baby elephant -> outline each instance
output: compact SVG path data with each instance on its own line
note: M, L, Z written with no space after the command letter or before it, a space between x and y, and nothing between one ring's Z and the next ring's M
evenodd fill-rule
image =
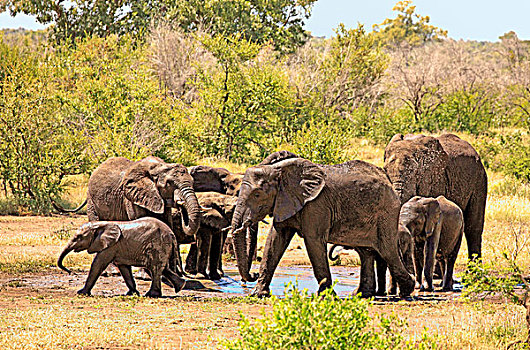
M108 221L92 222L82 225L66 246L58 259L57 266L69 273L72 272L63 266L63 260L70 251L79 252L85 250L90 254L97 253L91 265L89 274L84 287L77 294L89 295L97 279L110 263L114 263L118 268L129 290L127 295L139 294L131 270L131 266L144 267L150 272L152 279L151 287L145 296L150 297L158 297L162 296L161 287L161 275L165 276L172 284L177 294L184 286L186 281L171 271L170 266L175 266L177 242L172 230L164 223L157 219L149 217L145 217L132 221L116 222Z
M433 291L433 274L436 260L441 263L443 278L442 291L451 291L453 284L453 274L454 266L461 244L464 226L463 214L460 208L454 203L442 196L435 198L430 198L415 196L402 206L399 219L399 237L410 235L412 242L412 258L409 254L404 254L403 258L406 264L407 260L412 259L416 276L416 281L421 285L420 290ZM425 281L421 282L423 273Z

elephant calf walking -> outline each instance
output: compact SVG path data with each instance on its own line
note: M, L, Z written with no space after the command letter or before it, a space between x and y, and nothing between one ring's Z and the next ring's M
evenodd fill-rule
M86 250L89 254L97 253L91 265L89 274L84 287L77 294L89 295L96 281L109 264L114 263L118 268L129 290L127 295L139 294L131 270L131 266L144 267L150 272L152 279L151 287L145 296L152 297L158 297L162 296L161 285L161 275L165 276L171 283L177 293L184 287L186 281L171 270L171 266L175 266L177 244L175 236L169 226L157 219L148 217L126 222L106 221L92 222L82 225L66 246L58 259L57 266L70 273L68 269L63 266L63 260L70 251L78 252Z

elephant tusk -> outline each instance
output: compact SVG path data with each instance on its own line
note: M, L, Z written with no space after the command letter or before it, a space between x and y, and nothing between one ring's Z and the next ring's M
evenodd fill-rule
M224 228L220 231L223 233L228 231L232 229L232 226L229 226Z
M186 203L182 200L178 200L177 202L176 200L176 204L180 206L182 206Z
M204 212L214 209L210 207L201 207L203 206L200 207L203 212Z

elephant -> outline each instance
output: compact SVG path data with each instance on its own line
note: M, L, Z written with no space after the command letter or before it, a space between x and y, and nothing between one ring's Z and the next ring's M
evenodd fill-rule
M452 134L443 134L438 137L419 135L405 135L398 134L393 136L385 149L384 158L385 163L384 168L390 179L403 204L414 196L435 197L442 195L460 207L464 216L465 225L464 232L467 243L469 259L480 258L482 254L482 234L484 225L485 209L487 194L487 175L479 155L469 143Z
M241 185L243 174L233 173L223 168L218 168L202 165L190 167L190 174L194 179L194 189L197 193L202 192L216 192L232 196L237 196ZM250 256L255 257L257 245L258 227L257 223L248 227L247 234L247 249ZM198 249L195 243L191 243L190 250L188 262L195 261ZM186 264L189 273L193 273L197 271L192 262L190 265ZM252 263L252 259L249 259L249 269Z
M131 270L131 266L144 267L149 271L152 278L151 286L145 297L158 297L162 296L161 285L161 276L166 277L171 282L177 294L187 283L172 270L171 266L175 264L177 244L175 236L169 226L156 218L146 217L131 221L104 221L90 222L82 225L70 240L60 255L57 262L58 267L69 273L72 272L63 265L63 260L71 251L78 252L86 250L90 254L97 253L91 265L89 274L83 288L76 293L83 295L90 295L93 287L99 277L110 263L114 263L118 268L128 288L127 295L139 295Z
M199 203L204 209L201 220L201 225L196 235L196 244L191 246L186 261L185 271L191 274L198 274L200 277L215 280L221 279L223 274L222 267L222 251L227 234L227 230L230 226L236 203L238 197L226 195L216 192L197 192L197 196ZM177 236L178 243L193 243L195 242L185 238L189 237L179 232ZM178 218L179 213L174 211L174 220Z
M269 155L265 162L246 170L231 225L234 245L239 273L244 281L258 280L252 294L265 297L271 293L269 287L275 270L295 232L303 238L320 292L332 285L329 264L326 252L326 242L359 248L376 252L387 262L391 272L397 278L402 296L408 296L414 289L414 279L407 272L398 255L397 236L397 227L400 205L399 200L385 172L380 168L368 163L357 160L330 166L316 164L292 154L286 152ZM258 277L250 272L246 243L245 228L260 221L267 215L273 216L273 225L268 235ZM375 278L372 263L372 270L361 267L361 281L357 291L364 297L375 295Z
M193 236L198 230L200 223L200 208L193 187L193 179L183 165L166 163L162 159L151 156L138 161L131 161L122 157L109 158L94 170L88 182L87 211L89 221L125 221L147 216L158 218L173 229L171 209L176 207L183 212L181 219L183 232L187 235Z
M232 173L226 169L222 168L216 168L208 166L201 165L197 166L191 167L189 171L194 180L194 190L197 192L207 192L212 191L217 192L231 196L237 196L243 176L242 174Z
M442 283L442 291L453 291L453 275L454 267L461 243L464 230L464 219L462 211L456 204L442 196L435 198L415 196L405 203L401 208L399 222L399 236L408 236L411 243L412 249L407 249L407 243L401 243L402 254L405 261L413 261L414 269L417 283L422 291L433 291L433 274L436 261L441 263L443 276Z

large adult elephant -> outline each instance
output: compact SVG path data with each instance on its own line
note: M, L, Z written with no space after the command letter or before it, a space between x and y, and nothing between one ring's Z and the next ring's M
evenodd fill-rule
M458 205L463 211L465 223L464 231L468 247L468 253L470 260L475 255L481 258L482 234L484 225L485 209L487 193L487 175L479 155L469 143L452 134L443 134L438 137L419 135L406 135L396 134L386 147L384 157L385 163L384 168L393 184L402 204L415 196L432 197L444 196Z
M183 165L165 162L159 158L151 156L138 161L132 161L122 157L116 157L110 158L101 164L92 174L88 182L87 211L89 221L128 221L147 216L158 218L174 229L171 213L171 207L179 207L182 213L182 229L186 235L195 235L200 225L200 208L193 187L193 179Z
M273 215L273 226L267 238L258 280L253 295L264 296L270 293L269 286L276 268L295 232L303 237L320 291L331 286L331 275L326 250L326 242L372 250L382 256L388 263L391 273L397 279L402 296L410 295L414 288L414 279L407 273L398 253L397 226L400 204L388 178L382 169L362 161L352 161L338 165L326 166L319 165L294 155L285 157L280 152L267 157L267 163L250 168L245 172L232 222L234 246L239 271L244 281L256 280L256 276L250 274L244 228L263 219L267 215ZM375 277L373 267L362 269L358 292L365 296L375 295Z

